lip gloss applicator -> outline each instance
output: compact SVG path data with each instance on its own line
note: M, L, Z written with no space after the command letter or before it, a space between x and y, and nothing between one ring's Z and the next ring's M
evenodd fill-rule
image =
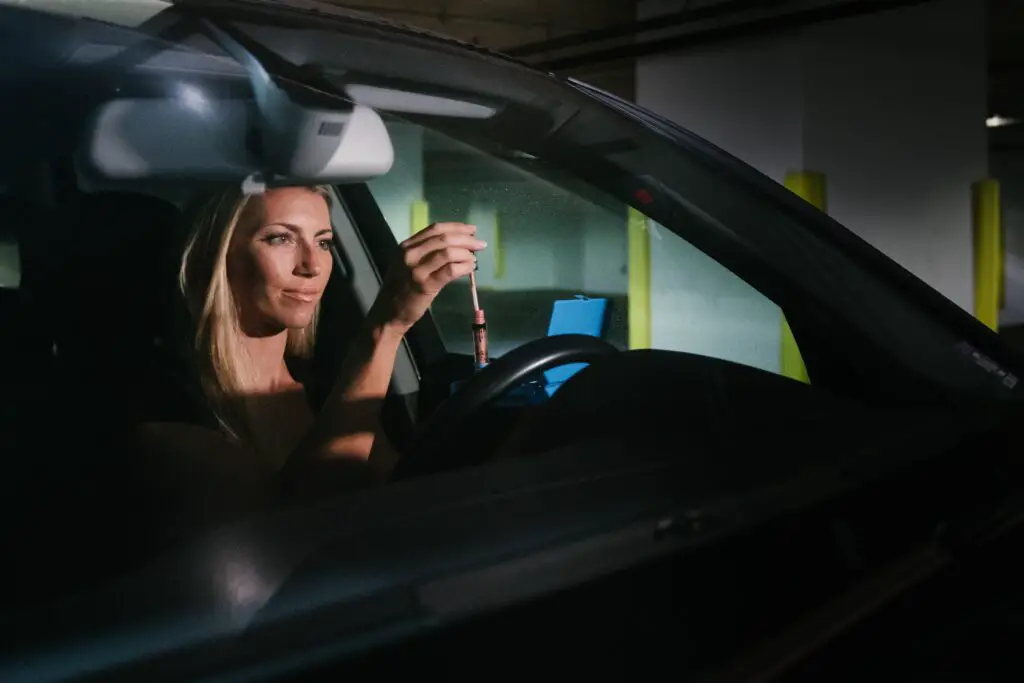
M487 326L485 314L479 303L475 274L475 270L469 273L473 311L474 317L472 327L474 343L474 364L477 372L488 364L487 331Z

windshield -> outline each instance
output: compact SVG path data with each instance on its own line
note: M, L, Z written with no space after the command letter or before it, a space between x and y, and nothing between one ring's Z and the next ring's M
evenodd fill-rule
M418 220L466 220L482 224L495 243L479 276L490 302L496 354L547 331L554 301L581 296L608 300L607 337L619 347L652 347L712 355L777 372L814 377L814 358L800 358L800 343L830 343L814 332L840 320L853 354L881 354L908 373L948 389L1000 399L1015 395L1017 372L985 333L957 319L950 324L854 251L837 248L836 229L821 216L784 199L718 157L710 146L614 99L495 58L469 55L410 35L398 41L371 23L328 24L290 20L286 28L276 16L222 12L206 15L237 28L263 49L264 66L284 80L374 107L384 115L397 150L395 168L369 185L396 239L405 239ZM53 119L28 114L35 107L59 108L64 119L83 118L112 91L94 87L100 78L108 88L177 89L183 98L242 97L249 91L245 70L202 30L199 15L177 15L152 3L128 3L140 11L99 12L105 20L58 24L9 8L41 33L21 32L5 44L5 89L36 88L45 77L49 95L4 98L21 134L6 143L4 153L24 164L45 140L50 152L73 147L73 124L59 135L38 130ZM466 351L464 294L453 287L435 306L434 319L451 351ZM786 370L786 355L811 363L810 369ZM61 5L78 17L77 3ZM189 193L176 183L177 200Z
M790 378L868 406L955 400L979 405L1018 398L1022 369L993 334L803 202L694 137L614 98L488 54L378 23L283 11L269 3L174 4L137 2L0 3L0 258L0 357L6 361L0 417L0 446L33 482L12 492L10 520L32 518L45 528L30 538L68 533L70 521L48 508L44 492L59 486L80 496L62 507L109 511L109 525L93 524L81 533L97 545L96 529L124 527L123 505L78 481L127 475L122 466L78 455L84 446L105 454L117 451L110 443L85 437L97 425L132 425L156 411L182 421L191 419L175 398L196 388L180 382L171 342L186 326L178 297L182 218L193 200L211 186L198 160L208 143L177 134L172 115L136 120L136 133L195 172L172 179L145 177L146 160L127 147L112 150L140 177L112 181L83 161L83 137L102 106L118 99L169 101L200 116L215 102L254 103L251 71L210 27L229 28L282 87L311 101L373 109L389 132L395 162L385 174L322 188L330 203L337 259L321 314L312 374L332 372L380 286L380 277L398 244L434 221L472 222L489 245L478 263L479 302L488 315L492 358L545 336L574 332L601 337L619 349L658 349L729 361ZM466 281L457 281L440 294L396 361L393 390L411 404L436 365L472 354L473 311ZM139 555L146 544L168 541L142 528L131 545L111 538L110 556ZM40 476L40 444L52 438L64 460ZM573 372L548 372L545 385L550 394ZM35 514L19 508L29 492ZM54 419L60 428L39 432Z

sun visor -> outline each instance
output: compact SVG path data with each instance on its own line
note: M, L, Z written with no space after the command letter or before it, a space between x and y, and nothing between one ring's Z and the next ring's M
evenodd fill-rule
M285 110L278 108L274 120L268 120L252 100L214 100L205 98L199 89L184 88L175 97L114 99L102 105L88 125L80 157L84 171L113 180L194 180L239 181L255 176L269 183L344 183L365 181L389 172L394 159L394 150L386 126L374 109L356 104L337 109L309 108L287 101Z

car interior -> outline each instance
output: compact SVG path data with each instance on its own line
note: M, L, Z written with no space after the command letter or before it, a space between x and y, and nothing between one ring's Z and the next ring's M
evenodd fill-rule
M54 588L47 576L65 575L61 568L71 557L77 558L76 582L84 584L110 573L113 568L135 566L167 543L147 525L146 498L134 479L137 457L124 442L134 426L149 420L190 422L203 400L184 362L180 344L188 338L189 322L176 280L188 202L179 197L202 192L203 188L174 188L174 192L64 187L56 204L9 195L0 202L0 221L17 247L21 283L1 290L4 357L11 360L0 404L0 428L11 467L4 479L5 527L2 534L9 556L22 558L11 569L25 572L9 607L38 599L31 587L51 596ZM336 265L324 296L312 375L333 377L344 356L349 334L364 315L350 279L350 257L336 248ZM399 450L408 447L416 414L429 416L450 393L452 386L472 374L471 356L451 353L427 374L423 396L391 395L382 415L384 427ZM464 424L461 439L475 439L482 451L493 448L500 435L518 423L526 408L513 402L480 414L472 427ZM473 464L456 458L444 468ZM426 474L431 468L412 468L407 475ZM36 188L35 196L48 196L46 184ZM86 543L91 549L85 562L80 551ZM462 453L458 440L445 446Z

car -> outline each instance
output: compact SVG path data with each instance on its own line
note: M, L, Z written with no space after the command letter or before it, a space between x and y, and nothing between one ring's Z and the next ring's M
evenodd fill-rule
M681 676L688 680L845 680L899 670L905 676L1010 669L1020 562L1021 472L1018 439L1024 359L991 330L807 202L702 139L653 113L584 83L546 73L481 48L325 4L250 0L0 3L0 182L2 401L5 571L1 681L311 680L384 674L507 677L550 672ZM174 278L183 210L213 184L232 182L256 193L274 182L330 185L335 266L323 304L314 372L329 377L350 332L368 309L398 243L432 220L472 221L491 243L477 275L493 356L482 370L474 366L470 293L461 280L446 288L403 343L381 421L403 455L388 485L283 507L182 536L152 526L157 507L134 478L139 457L118 437L151 414L182 414L183 369L170 341L183 323Z

